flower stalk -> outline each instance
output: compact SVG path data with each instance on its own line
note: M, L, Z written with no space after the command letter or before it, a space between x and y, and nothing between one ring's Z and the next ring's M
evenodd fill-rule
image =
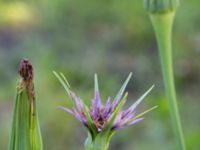
M171 120L177 144L179 150L186 150L183 133L180 119L178 107L177 102L175 87L173 71L172 50L172 30L174 18L179 2L179 0L145 0L145 8L148 12L150 16L151 22L152 22L156 37L159 49L159 53L160 57L162 72L164 80L165 89L166 95L168 101Z
M92 138L90 133L88 133L88 136L85 142L85 150L108 150L110 141L111 138L114 133L102 134L101 133L96 136L94 140Z
M9 150L42 150L42 141L39 124L37 114L35 96L33 78L33 70L32 66L29 61L25 59L21 61L19 70L20 78L20 79L17 86L17 92L15 101L13 118L11 135L10 140L10 145Z

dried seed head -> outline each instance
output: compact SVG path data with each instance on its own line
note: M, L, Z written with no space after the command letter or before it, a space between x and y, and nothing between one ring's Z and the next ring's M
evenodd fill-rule
M22 77L24 81L29 81L33 79L33 68L30 62L26 59L22 59L20 63L19 72L20 76Z

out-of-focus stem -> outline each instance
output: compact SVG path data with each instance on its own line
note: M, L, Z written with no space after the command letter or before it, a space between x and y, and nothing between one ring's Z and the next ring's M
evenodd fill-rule
M32 66L28 60L22 60L20 64L19 72L20 76L20 80L17 87L17 92L14 110L12 127L12 131L10 141L10 145L9 150L42 150L42 142L39 124L37 116L36 104L35 97L33 79L33 70Z
M165 87L167 99L168 99L169 107L171 118L172 123L178 145L179 150L186 150L185 145L184 138L182 130L181 122L180 120L178 107L176 97L175 85L174 80L173 72L172 51L171 41L172 29L175 12L176 11L169 11L171 12L163 13L151 13L150 16L155 31L159 49L161 64Z

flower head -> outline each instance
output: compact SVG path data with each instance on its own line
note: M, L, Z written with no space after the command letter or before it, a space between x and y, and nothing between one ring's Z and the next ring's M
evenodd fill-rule
M71 92L70 86L64 75L62 73L58 74L59 73L54 72L55 75L59 80L64 87L70 97L74 103L75 104L74 108L70 109L60 106L60 108L67 112L71 114L85 126L89 131L92 137L92 139L96 137L97 134L101 134L106 133L110 134L117 130L118 130L124 127L132 125L143 120L143 114L144 114L155 108L154 106L150 109L138 115L136 115L136 108L138 105L151 90L153 86L146 92L133 104L126 110L123 110L122 107L125 103L127 99L128 93L124 93L126 87L132 75L132 73L130 73L116 96L112 101L110 96L107 100L106 105L102 104L100 96L100 92L99 92L97 75L95 74L94 78L95 88L94 93L94 97L92 100L91 106L89 107L85 105L81 98L76 95L72 90Z

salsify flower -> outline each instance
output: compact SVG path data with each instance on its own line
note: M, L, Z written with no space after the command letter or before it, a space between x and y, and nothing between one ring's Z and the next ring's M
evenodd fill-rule
M88 137L85 143L86 150L107 150L108 148L110 139L116 130L122 129L123 127L130 126L134 124L143 120L143 115L148 112L156 108L158 106L155 106L143 112L136 116L136 108L140 102L144 99L147 94L152 90L153 86L146 92L133 104L126 110L123 110L122 107L125 103L127 99L128 93L124 92L127 85L133 73L130 73L115 98L111 102L111 97L108 98L106 104L102 104L99 91L97 75L95 73L94 80L95 85L94 97L92 100L91 106L89 107L72 91L68 82L64 75L61 73L59 74L54 71L55 76L57 77L67 92L71 99L74 103L74 107L71 109L61 106L60 108L74 116L77 120L81 122L88 130Z

